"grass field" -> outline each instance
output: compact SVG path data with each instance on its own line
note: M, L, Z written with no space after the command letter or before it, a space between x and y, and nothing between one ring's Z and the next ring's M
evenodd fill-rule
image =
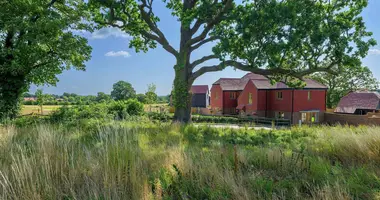
M305 127L288 130L251 130L245 129L235 130L204 127L184 126L161 123L155 124L142 119L137 122L125 121L114 122L106 126L70 127L45 124L21 128L12 127L0 127L0 199L159 199L380 199L380 127Z

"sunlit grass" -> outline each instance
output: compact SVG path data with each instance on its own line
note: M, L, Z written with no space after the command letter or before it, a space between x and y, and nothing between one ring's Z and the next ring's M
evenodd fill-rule
M9 127L0 127L0 199L374 199L379 196L380 186L379 174L380 170L380 127L303 127L290 130L235 130L188 126L164 123L160 124L131 122L115 122L98 128L87 129L46 124L23 128Z

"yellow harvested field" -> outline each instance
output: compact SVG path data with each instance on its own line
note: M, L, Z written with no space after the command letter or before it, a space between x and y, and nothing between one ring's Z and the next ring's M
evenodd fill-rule
M144 110L147 112L151 111L152 112L159 112L164 110L168 110L169 108L168 104L145 104L144 106ZM40 114L40 107L36 105L23 105L21 113L21 115ZM58 109L59 108L63 106L61 105L44 105L43 108L44 115L47 115L53 111Z
M40 106L34 105L23 105L21 112L21 115L40 114ZM62 106L60 105L46 105L44 106L43 107L43 114L46 115L50 113L55 110L56 110Z
M169 110L169 107L167 103L163 103L165 104L145 104L144 106L144 110L147 112L163 112L165 110Z

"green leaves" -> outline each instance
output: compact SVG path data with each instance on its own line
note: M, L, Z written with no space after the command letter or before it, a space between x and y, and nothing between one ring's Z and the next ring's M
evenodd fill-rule
M338 65L353 66L360 64L360 59L366 55L370 46L376 44L374 40L370 38L371 33L367 32L362 19L359 15L366 5L367 1L348 1L344 0L328 1L296 0L298 1L288 0L277 1L269 0L260 0L240 5L234 11L233 18L229 20L229 24L221 24L215 30L218 35L222 36L221 42L214 48L214 52L221 55L230 57L235 60L242 60L249 64L252 68L262 68L273 69L280 68L293 70L295 73L307 69L326 67L336 70ZM291 76L294 74L277 74L283 77Z
M350 92L362 89L371 90L375 90L379 88L379 83L372 73L368 67L359 66L347 66L342 68L342 71L338 75L334 75L325 73L318 73L312 76L312 78L329 87L327 95L327 107L332 108L336 107L342 97L346 95Z
M46 0L28 1L15 0L5 3L1 6L0 11L5 17L1 17L0 21L3 26L0 31L2 34L9 35L12 39L8 42L12 45L8 48L1 48L0 68L0 72L12 71L17 74L21 74L26 75L29 83L41 84L45 83L52 84L56 83L55 75L60 73L64 70L72 67L83 70L85 61L89 60L91 51L86 39L75 35L72 32L77 30L76 27L85 27L83 24L86 14L83 9L84 4L81 0L56 1L49 7L51 1ZM5 44L2 37L0 43Z
M64 0L66 1L38 0L28 1L22 0L0 1L0 35L5 37L0 37L0 76L10 80L15 78L15 82L0 79L0 98L5 99L0 106L0 118L2 118L10 107L15 106L14 103L31 84L49 84L54 85L58 80L56 75L67 69L74 68L80 70L85 70L85 61L90 60L91 48L87 43L86 39L74 34L75 31L90 27L86 21L88 14L85 8L85 3L81 0ZM10 116L16 116L14 111Z
M134 89L130 83L123 81L119 81L113 85L113 89L111 93L111 97L115 100L129 100L127 99L135 98L136 94L135 90Z

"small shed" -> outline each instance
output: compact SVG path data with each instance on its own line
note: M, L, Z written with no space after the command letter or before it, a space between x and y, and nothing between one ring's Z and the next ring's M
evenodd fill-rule
M350 114L361 115L365 115L370 112L375 112L379 110L380 110L380 95L378 92L370 91L355 91L357 92L352 92L342 98L334 112L337 113Z
M205 108L209 106L209 99L210 101L209 93L209 89L208 85L194 85L191 87L192 97L192 107L200 107Z

